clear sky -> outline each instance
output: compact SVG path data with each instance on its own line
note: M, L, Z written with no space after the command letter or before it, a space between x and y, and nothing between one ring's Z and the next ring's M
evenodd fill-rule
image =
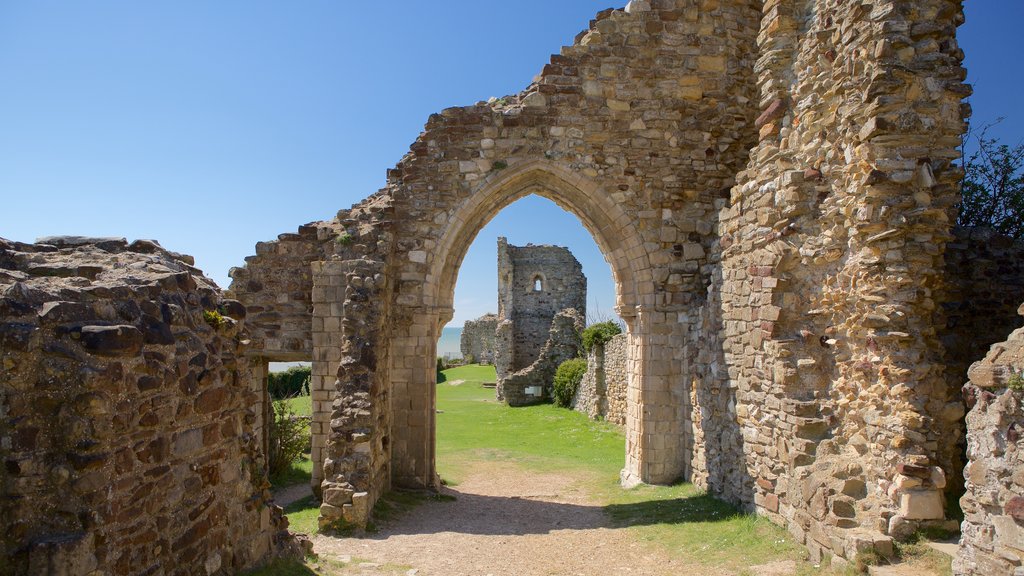
M166 248L194 255L200 268L226 288L228 270L254 251L254 245L307 222L329 218L383 186L385 173L408 149L433 111L520 91L562 45L567 44L607 2L586 0L521 0L504 4L465 0L369 2L219 0L53 2L0 0L0 236L23 241L57 233L158 239ZM543 199L527 198L507 208L483 230L464 262L456 294L456 324L496 309L496 237L505 234L513 244L549 243L569 246L583 264L590 286L590 311L610 314L615 300L609 270L593 241L576 219ZM1007 118L990 133L1014 144L1024 136L1024 40L1018 29L1024 19L1024 0L967 0L968 22L959 31L975 93L971 99L977 124Z

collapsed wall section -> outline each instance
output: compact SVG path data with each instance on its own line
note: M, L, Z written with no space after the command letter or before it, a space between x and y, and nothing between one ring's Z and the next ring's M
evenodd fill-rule
M526 245L522 247L510 245L505 238L498 238L498 323L507 323L507 330L496 343L496 356L503 358L497 365L499 382L514 373L523 370L534 363L548 340L548 333L555 315L566 309L575 310L580 317L586 318L587 283L581 265L568 249L563 247Z
M114 574L232 574L261 564L291 542L281 510L271 502L262 445L262 382L253 380L245 353L244 309L238 302L223 299L216 285L194 268L192 258L163 250L155 241L56 237L31 245L0 240L0 352L3 364L0 380L0 483L4 497L0 502L0 564L5 574L109 573Z
M512 406L522 406L550 401L553 397L553 388L554 376L558 366L567 360L578 357L581 349L580 333L585 326L584 319L577 309L567 308L557 313L551 321L545 344L541 349L533 363L527 367L498 380L496 387L496 397Z
M628 337L625 333L614 336L605 343L595 343L587 357L587 368L573 402L573 408L588 415L591 419L598 419L621 425L625 425L626 411Z
M498 316L494 314L487 314L474 320L465 321L461 335L460 347L463 359L468 362L470 361L483 364L493 364L495 360L496 340L496 332L498 324Z
M965 469L966 491L960 502L965 517L961 527L961 545L954 562L955 573L962 575L1016 574L1024 563L1024 377L1024 328L1013 332L1006 341L993 345L984 359L973 364L969 372L970 381L964 387L964 395L970 408L967 418L967 455L969 462ZM1024 305L1018 312L1024 314Z

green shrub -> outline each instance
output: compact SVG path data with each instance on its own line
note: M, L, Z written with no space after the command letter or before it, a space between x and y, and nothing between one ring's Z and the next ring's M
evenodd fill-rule
M613 321L606 321L604 322L596 323L589 326L582 332L582 341L585 351L589 353L594 345L602 345L606 343L614 336L620 334L622 330L620 325Z
M275 400L285 399L310 394L309 388L311 376L311 366L293 366L282 372L270 373L267 378L268 391L271 397Z
M285 473L291 467L292 463L297 462L307 448L311 440L309 418L297 416L289 403L283 400L275 400L272 404L272 420L269 424L269 439L268 460L269 476L273 479Z
M553 395L557 405L566 408L570 407L587 367L587 363L585 359L579 358L564 361L557 369L554 377L553 388Z

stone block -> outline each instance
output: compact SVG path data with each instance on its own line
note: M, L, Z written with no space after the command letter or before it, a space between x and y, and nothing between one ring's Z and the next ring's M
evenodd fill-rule
M936 490L908 490L900 493L900 515L909 520L931 520L944 518L944 508L942 494Z

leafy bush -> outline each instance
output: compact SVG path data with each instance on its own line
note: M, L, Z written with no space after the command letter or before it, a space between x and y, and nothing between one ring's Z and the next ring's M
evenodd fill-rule
M289 469L293 462L297 462L309 445L311 439L309 418L297 416L288 403L283 400L275 400L272 404L272 420L269 424L268 472L271 478L278 477Z
M311 394L309 389L311 374L311 367L307 366L293 366L282 372L270 373L267 379L268 390L271 397L276 400L291 398L297 396Z
M566 408L570 407L587 368L587 363L585 359L579 358L564 361L557 369L554 377L553 388L553 393L554 399L557 405Z
M581 333L583 346L586 352L590 352L594 345L603 345L616 335L622 333L622 329L620 325L613 321L607 321L596 323L589 326Z

